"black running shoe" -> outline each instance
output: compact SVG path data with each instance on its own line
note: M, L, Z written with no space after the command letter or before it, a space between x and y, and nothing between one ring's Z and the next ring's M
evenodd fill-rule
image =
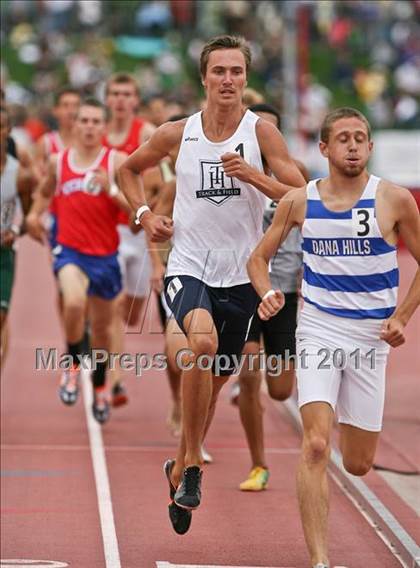
M185 468L180 484L177 489L174 498L174 502L180 507L189 510L195 509L200 505L201 497L201 484L202 472L199 466L190 466Z
M94 391L92 407L92 412L95 419L101 424L103 424L109 420L110 416L110 406L107 398L104 393L99 393Z
M171 481L170 474L172 470L175 460L167 460L164 465L164 472L168 481L169 487L169 492L171 501L168 507L169 517L173 528L176 533L180 535L185 534L189 530L191 523L192 515L191 511L181 508L173 501L176 490Z

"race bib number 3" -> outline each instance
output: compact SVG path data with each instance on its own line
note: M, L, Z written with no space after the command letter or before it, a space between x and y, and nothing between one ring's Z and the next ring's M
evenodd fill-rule
M352 209L352 221L353 237L365 237L372 236L372 230L374 219L374 208L362 208L358 209Z

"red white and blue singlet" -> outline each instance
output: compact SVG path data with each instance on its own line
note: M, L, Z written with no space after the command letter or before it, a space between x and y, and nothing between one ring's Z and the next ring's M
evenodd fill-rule
M74 165L74 149L67 149L58 156L57 169L56 210L58 218L58 232L57 239L58 243L76 250L84 254L99 256L110 255L116 253L119 242L118 232L116 228L120 209L109 196L107 192L98 187L90 181L91 172L100 167L107 171L112 181L114 176L114 150L102 147L95 161L87 168L79 168Z

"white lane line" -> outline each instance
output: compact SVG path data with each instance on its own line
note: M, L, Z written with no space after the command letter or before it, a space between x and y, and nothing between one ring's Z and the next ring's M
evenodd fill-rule
M0 445L0 451L90 451L90 446L56 445ZM123 452L166 453L176 451L176 446L162 446L132 445L128 446L122 445L116 446L103 446L107 452ZM212 446L207 448L216 453L249 453L249 448L236 448ZM300 454L301 448L266 448L265 452L269 454Z
M260 567L243 566L211 565L206 565L174 564L164 561L156 561L156 568L262 568ZM278 567L276 568L294 568L290 566ZM270 568L269 566L265 568ZM335 568L340 568L339 566ZM275 567L270 567L273 568ZM344 568L346 567L341 567Z
M344 469L340 453L334 447L331 451L330 474L340 488L362 514L395 557L404 567L413 568L420 567L420 548L394 516L362 479L351 475ZM302 429L301 417L295 400L289 399L283 402L293 419L297 428Z
M68 563L56 561L36 560L14 559L2 559L0 562L0 568L14 568L18 566L25 568L66 568L69 566Z
M0 451L49 451L90 451L90 446L86 445L81 446L75 445L41 445L33 444L35 445L15 444L5 444L0 446Z
M121 568L118 544L115 526L109 481L102 435L100 426L93 417L91 408L93 400L92 388L90 378L90 373L86 370L81 370L81 381L83 389L83 398L88 430L95 481L103 542L106 568Z

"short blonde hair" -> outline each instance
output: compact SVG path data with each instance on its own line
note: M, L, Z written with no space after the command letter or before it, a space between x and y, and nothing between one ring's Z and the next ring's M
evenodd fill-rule
M254 89L250 87L246 88L243 94L242 99L243 104L247 107L249 107L256 104L260 104L265 102L264 96L260 93Z

